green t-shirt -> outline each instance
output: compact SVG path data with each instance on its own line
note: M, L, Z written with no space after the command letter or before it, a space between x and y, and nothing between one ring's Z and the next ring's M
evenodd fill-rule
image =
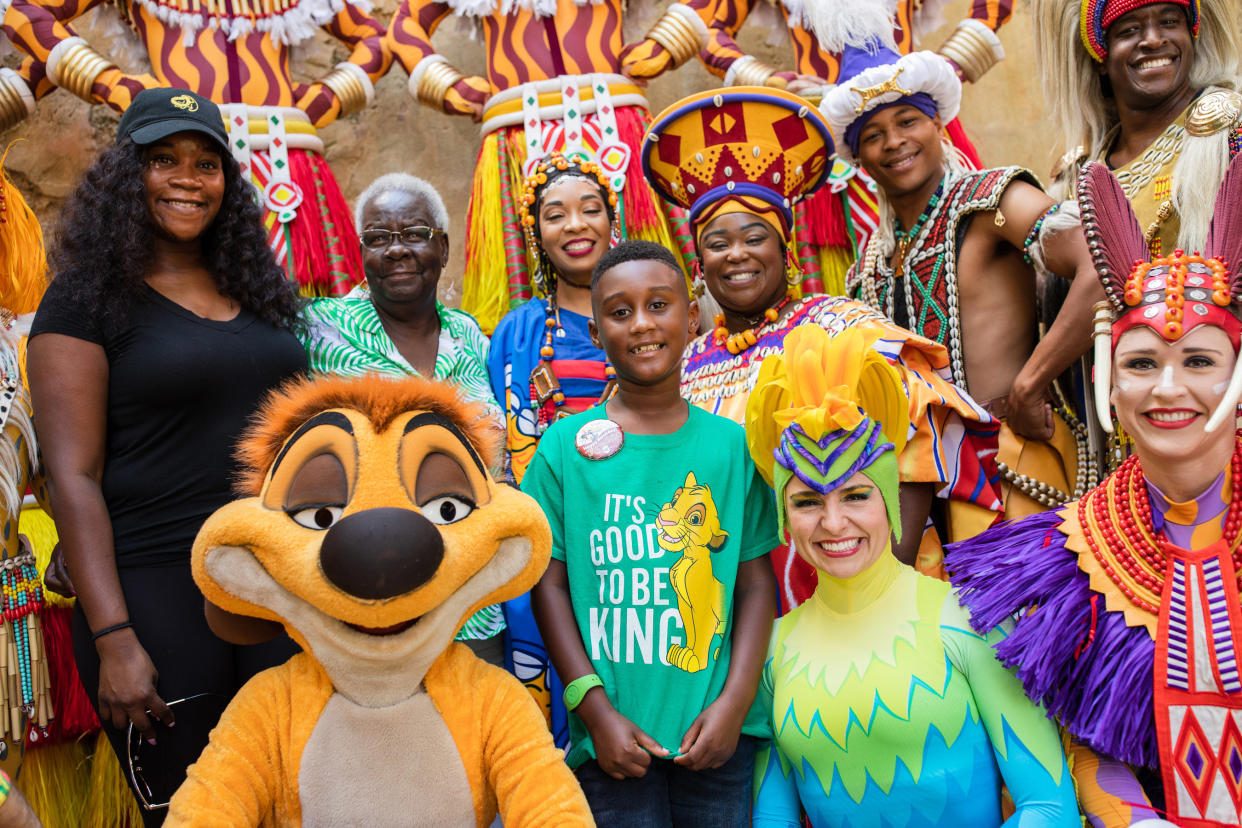
M731 653L733 592L739 563L765 555L779 543L774 500L748 454L743 429L734 422L689 405L688 421L674 433L663 435L625 435L623 448L609 459L589 460L575 449L575 436L586 423L605 418L605 405L557 422L544 434L521 486L541 504L553 531L552 558L566 562L573 611L589 658L615 708L673 753L696 716L718 697L726 680ZM567 761L574 768L595 753L583 722L570 714L572 748ZM765 733L761 710L754 707L742 731L756 736Z

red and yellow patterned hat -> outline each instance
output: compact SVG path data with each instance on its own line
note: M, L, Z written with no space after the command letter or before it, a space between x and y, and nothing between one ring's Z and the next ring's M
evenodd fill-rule
M1103 62L1107 56L1107 39L1106 34L1108 27L1120 17L1138 8L1157 3L1170 3L1187 8L1188 21L1192 35L1197 37L1199 28L1199 0L1081 0L1080 23L1080 34L1083 45L1092 58L1098 62Z
M763 87L739 87L696 94L675 103L658 116L645 137L641 155L646 180L666 199L689 210L695 233L720 213L739 210L776 218L787 241L793 225L792 206L823 184L831 167L833 144L830 129L820 113L803 98L780 90Z

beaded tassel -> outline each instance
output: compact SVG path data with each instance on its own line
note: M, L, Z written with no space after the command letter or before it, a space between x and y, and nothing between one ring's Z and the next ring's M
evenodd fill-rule
M32 555L26 554L0 561L0 614L4 622L0 626L0 702L8 710L0 730L5 741L18 741L27 737L26 729L29 725L29 740L36 741L47 734L47 725L51 718L50 685L38 615L44 604L41 580Z

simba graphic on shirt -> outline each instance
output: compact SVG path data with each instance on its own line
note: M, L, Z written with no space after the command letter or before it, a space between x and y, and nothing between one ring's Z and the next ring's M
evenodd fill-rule
M662 507L657 519L659 529L658 542L664 550L682 555L668 572L676 596L686 642L685 646L669 645L666 658L669 664L690 673L706 668L713 638L726 630L724 586L713 574L711 553L720 549L729 537L721 528L717 509L708 486L697 484L694 474L689 472L683 485L675 491L671 500Z

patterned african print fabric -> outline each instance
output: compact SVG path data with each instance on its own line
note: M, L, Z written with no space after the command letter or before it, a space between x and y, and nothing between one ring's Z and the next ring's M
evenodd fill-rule
M833 334L850 327L879 328L882 332L874 347L901 369L911 404L911 435L899 462L903 482L933 482L939 496L949 500L949 541L965 538L982 531L997 518L1001 507L998 473L994 461L999 425L948 378L948 358L944 347L908 333L863 303L838 297L819 296L805 299L774 325L761 326L755 346L733 356L723 345L715 345L711 331L688 345L683 361L681 394L693 404L743 424L746 404L764 357L780 349L788 332L799 324L818 324ZM784 549L773 553L783 606L797 606L815 589L812 567ZM920 554L919 570L937 572L941 559L939 539L927 538Z
M371 300L367 298L326 298L311 301L304 313L308 329L304 340L312 374L359 376L372 373L390 377L418 376L417 372L401 354L387 334ZM437 351L434 379L457 385L465 399L486 405L490 416L499 424L501 415L489 385L486 367L488 341L473 318L463 311L446 307L437 301L436 306L441 328ZM460 641L491 638L505 630L505 620L499 604L480 609L468 620L456 637Z
M960 314L957 302L957 282L956 261L964 238L969 217L976 212L995 210L1006 188L1015 180L1025 180L1038 188L1038 182L1032 174L1020 167L1003 167L967 173L949 184L907 253L900 286L893 270L878 252L874 242L847 276L847 292L921 336L946 348L949 352L952 380L961 387L968 388L960 329ZM904 297L903 308L894 306L899 294Z
M1016 669L1029 697L1042 701L1076 739L1120 761L1160 769L1169 820L1194 828L1239 824L1242 819L1242 689L1236 655L1242 644L1242 599L1239 594L1237 541L1227 542L1223 530L1237 493L1232 486L1242 452L1235 448L1233 472L1224 471L1202 496L1186 503L1172 502L1142 476L1138 457L1131 457L1100 486L1065 508L1001 526L952 548L953 579L977 629L1011 615L1019 618L1011 635L995 649L1002 662Z
M1010 825L1081 826L1075 791L1055 725L1024 695L1019 681L998 662L990 647L1005 638L1002 630L974 633L949 584L919 575L884 552L870 569L843 581L822 574L813 598L777 622L758 694L775 736L758 789L753 824L759 828L794 828L801 825L802 810L817 828L886 826L1001 825L1001 781L1006 785L1018 809Z

